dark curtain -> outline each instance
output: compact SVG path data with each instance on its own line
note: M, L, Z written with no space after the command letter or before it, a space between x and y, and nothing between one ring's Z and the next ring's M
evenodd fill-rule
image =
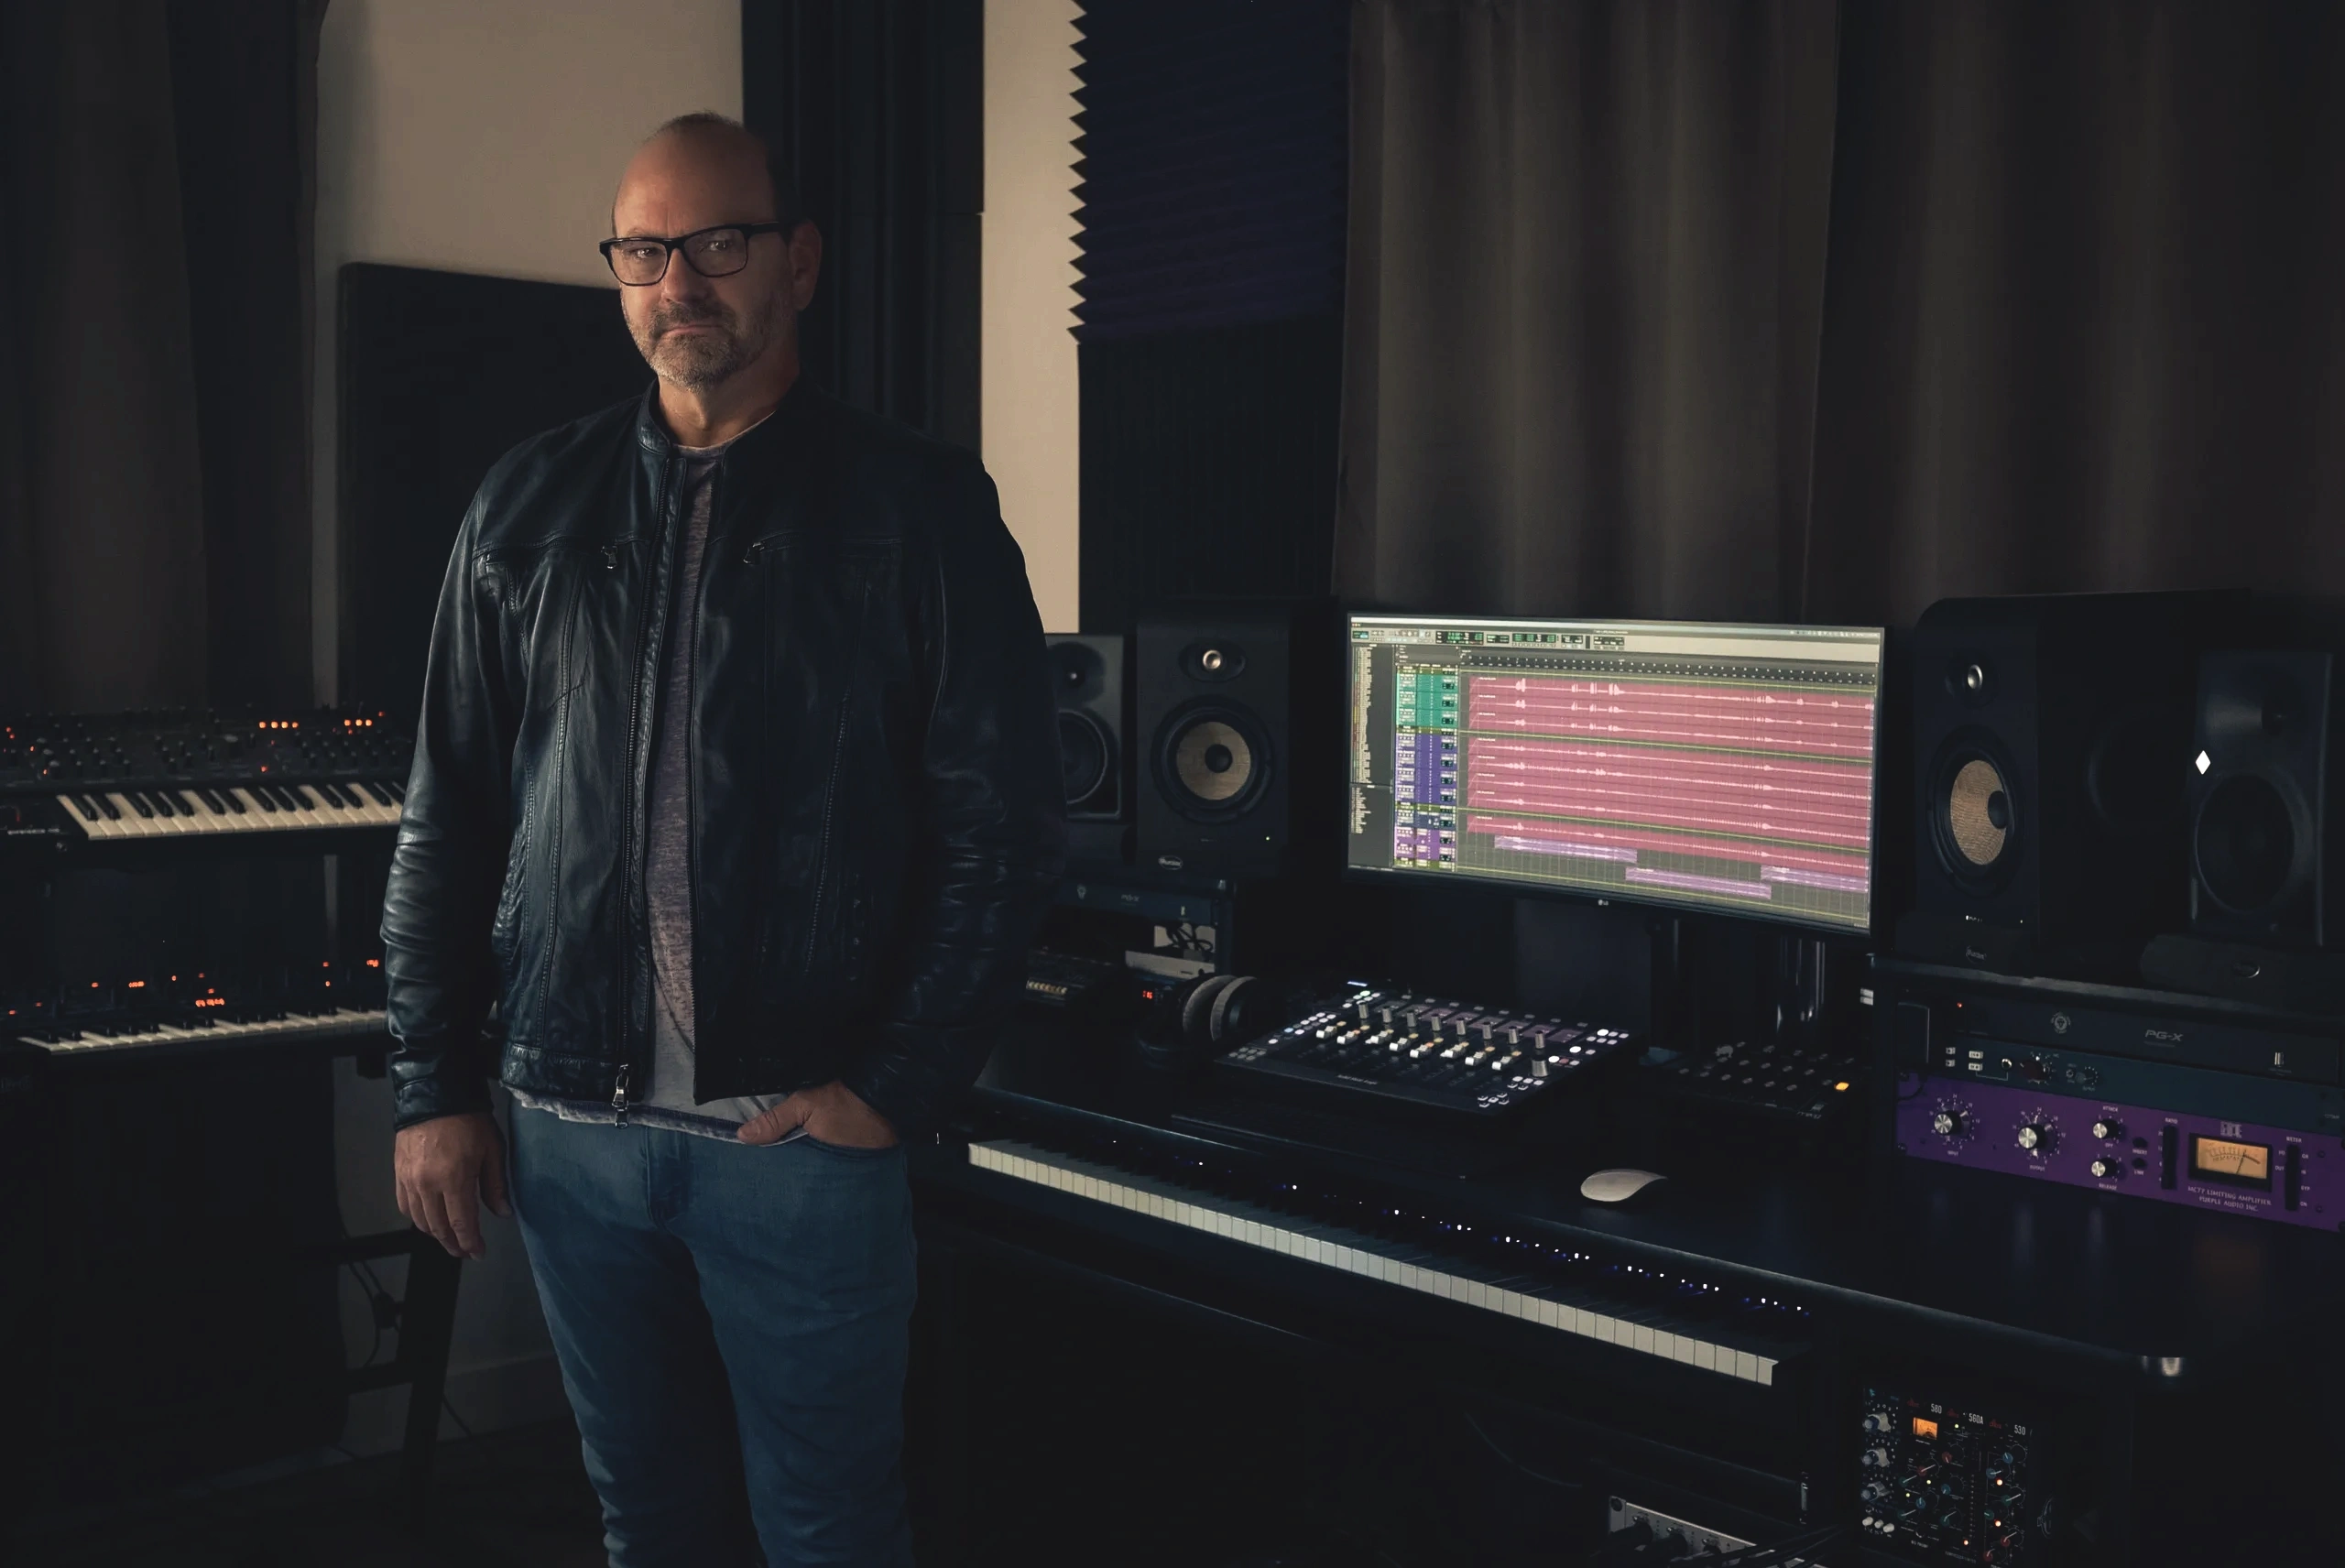
M1364 0L1356 7L1353 199L1338 585L1359 598L1439 608L1902 622L1947 593L2176 586L2345 587L2345 551L2325 527L2345 494L2340 374L2345 16L2329 6L2089 0L2059 5L1568 4Z
M1467 610L1628 613L1668 616L1772 615L1782 599L1807 498L1831 140L1834 7L1810 0L1496 4L1365 0L1354 9L1352 184L1336 586L1359 600Z
M1829 281L1818 418L1817 495L1805 596L1784 609L1811 618L1900 624L1944 594L2225 585L2338 592L2345 583L2345 8L2245 0L2209 5L2102 0L2086 5L1850 5L1845 10Z
M308 692L310 518L307 439L311 268L309 245L315 42L324 0L78 0L72 5L6 0L0 6L0 56L7 93L0 198L24 244L0 247L0 289L10 301L0 340L0 707L85 709L300 698Z
M797 180L802 214L819 225L826 242L823 280L801 327L805 363L813 377L846 401L969 449L979 445L979 245L983 196L983 9L979 0L743 0L744 121L779 150Z

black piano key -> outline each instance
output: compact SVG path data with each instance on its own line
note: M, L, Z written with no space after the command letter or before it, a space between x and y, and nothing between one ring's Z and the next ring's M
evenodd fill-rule
M202 814L187 791L183 790L170 791L173 801L181 808L181 813L192 819Z
M406 798L406 792L404 785L395 780L386 780L384 787L395 802L403 805Z
M201 791L202 797L217 812L224 815L244 814L245 809L232 793L206 788Z
M279 811L297 812L303 809L300 803L288 788L280 784L263 786L269 790Z
M352 798L355 804L363 808L383 803L380 800L373 796L357 783L346 781L340 787Z
M274 814L280 809L267 787L264 785L255 784L245 787L245 791L265 813Z
M315 794L306 786L297 784L287 787L300 808L313 811L323 809Z
M97 821L101 814L94 800L87 796L71 798L74 808L78 814L87 821Z
M143 817L152 819L158 814L154 806L144 794L135 791L126 793L125 798L136 811Z
M121 811L109 796L103 795L90 797L109 820L117 821L121 819Z
M311 789L317 796L322 797L326 808L338 811L348 809L351 803L333 781L318 781Z

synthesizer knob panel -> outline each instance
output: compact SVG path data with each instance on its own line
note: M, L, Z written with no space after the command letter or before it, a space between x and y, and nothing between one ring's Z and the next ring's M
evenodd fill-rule
M2026 1565L2044 1562L2045 1499L2039 1496L2042 1434L2034 1422L2006 1413L1983 1412L1954 1400L1875 1385L1865 1389L1860 1437L1860 1528L1868 1545L1913 1561L1933 1564Z
M1628 1052L1632 1037L1621 1030L1399 991L1363 987L1325 1003L1296 1022L1239 1047L1219 1060L1224 1071L1354 1091L1391 1101L1484 1116L1502 1115L1560 1085L1577 1081Z

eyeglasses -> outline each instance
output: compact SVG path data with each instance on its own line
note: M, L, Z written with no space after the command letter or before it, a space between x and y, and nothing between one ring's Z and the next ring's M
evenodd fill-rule
M776 221L753 223L719 225L672 237L632 236L611 238L599 243L600 250L616 278L624 285L644 288L662 281L673 253L681 251L693 269L704 278L716 278L739 272L747 265L750 237L765 233L788 233L796 226L795 222Z

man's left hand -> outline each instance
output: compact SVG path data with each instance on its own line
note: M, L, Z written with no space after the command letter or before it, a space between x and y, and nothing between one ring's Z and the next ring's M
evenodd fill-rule
M808 1136L820 1142L851 1148L881 1149L892 1146L899 1140L892 1126L842 1083L834 1082L797 1092L742 1126L736 1137L749 1144L771 1145L803 1125Z

